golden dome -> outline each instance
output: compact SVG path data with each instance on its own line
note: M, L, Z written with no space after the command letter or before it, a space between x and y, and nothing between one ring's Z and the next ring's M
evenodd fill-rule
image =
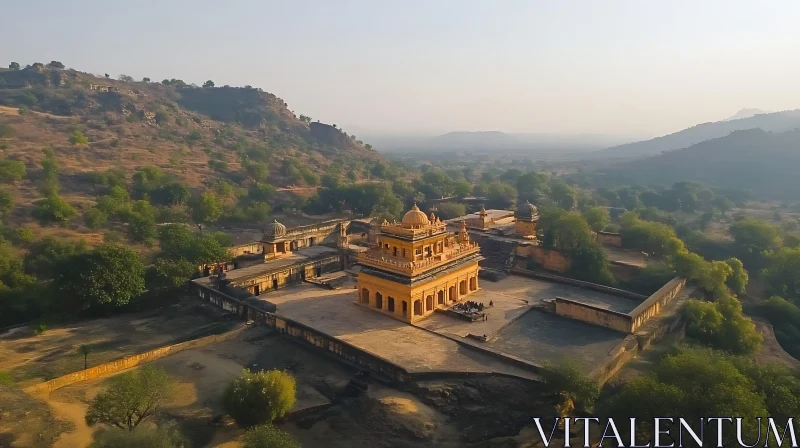
M428 217L415 204L404 216L402 219L402 226L409 226L413 228L421 226L429 225L430 222Z

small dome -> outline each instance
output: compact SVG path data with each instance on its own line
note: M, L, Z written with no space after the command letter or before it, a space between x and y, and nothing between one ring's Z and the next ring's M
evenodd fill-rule
M421 226L428 225L430 221L428 217L415 204L404 216L402 219L402 224L405 226Z
M526 203L518 205L517 211L515 213L515 218L517 219L529 221L535 221L539 219L539 213L537 208L527 200Z
M285 226L274 219L273 223L268 224L265 229L265 236L274 237L279 237L285 235L287 230Z

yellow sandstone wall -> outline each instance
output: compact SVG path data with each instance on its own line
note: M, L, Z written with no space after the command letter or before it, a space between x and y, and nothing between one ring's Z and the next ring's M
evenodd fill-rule
M246 329L246 325L242 325L238 328L220 335L212 335L172 345L162 347L143 353L126 357L118 360L102 364L83 370L66 375L26 388L25 392L31 393L44 392L49 393L62 387L79 382L108 376L113 374L136 366L140 364L152 361L184 350L206 346L210 344L230 339L236 336Z
M599 308L557 297L555 300L556 306L556 314L566 317L605 327L629 334L632 330L632 320L629 315Z
M439 306L447 306L456 301L460 301L470 294L479 289L478 278L479 267L476 262L461 269L433 279L425 283L412 286L403 285L377 277L362 272L358 274L358 298L357 303L382 312L395 318L407 322L412 322L428 316ZM394 307L391 311L389 298L393 299ZM403 311L403 302L406 302L406 312ZM381 294L379 304L376 294Z
M538 265L547 270L556 272L563 273L569 270L571 266L571 262L563 255L557 251L547 250L532 244L518 244L516 251L516 257L521 257L528 258Z
M597 242L603 245L615 247L622 247L622 240L621 235L617 233L603 232L597 232L596 237Z

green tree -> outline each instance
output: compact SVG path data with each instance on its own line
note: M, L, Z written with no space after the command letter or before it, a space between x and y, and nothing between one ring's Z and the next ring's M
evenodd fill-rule
M546 394L557 401L562 406L568 402L574 404L576 410L587 412L592 410L599 395L599 388L596 382L584 374L584 370L575 360L565 359L555 365L546 361L540 373L545 386Z
M154 264L154 270L155 278L151 286L165 288L179 288L186 285L189 279L198 272L198 265L192 263L183 259L174 260L170 259L158 258Z
M686 331L687 336L713 348L719 349L735 354L751 354L759 348L762 342L762 337L751 320L742 313L741 304L733 296L727 295L719 298L716 303L702 302L694 300L688 302L684 310L687 322Z
M157 233L155 219L153 216L147 214L133 213L128 217L128 236L132 241L146 244L150 244L155 238Z
M20 64L17 62L11 62L9 65L9 70L16 71L20 70Z
M271 422L285 415L294 406L296 389L295 379L288 373L276 370L264 371L254 373L244 370L241 377L233 381L225 392L223 401L225 409L238 424L244 428Z
M493 206L505 208L516 202L517 192L515 188L506 182L496 181L489 184L487 193L486 195L491 205Z
M247 431L244 436L243 444L243 448L301 448L301 445L289 434L276 428L270 424L263 424L255 427Z
M158 231L158 238L161 249L161 257L170 260L186 260L196 267L201 265L230 260L230 255L227 248L215 234L195 233L188 226L181 224L168 224L160 227Z
M24 257L24 268L27 273L35 276L41 279L52 279L55 275L58 265L71 256L88 251L88 245L84 239L64 239L47 236L40 241L35 243L30 246L28 252Z
M59 69L64 69L65 67L66 66L62 63L58 61L51 61L47 66L48 68Z
M14 205L14 199L12 195L9 191L0 188L0 214L6 215L10 212Z
M762 272L762 276L766 282L768 291L772 294L777 295L795 300L800 299L800 248L783 248L771 254L766 258L766 264Z
M151 418L159 412L161 408L173 396L174 386L174 381L163 368L148 365L134 371L113 377L109 388L91 400L85 418L87 425L91 427L97 424L103 424L131 431L144 421Z
M195 222L200 223L214 222L222 216L223 210L222 204L219 198L212 193L207 192L201 194L197 199L192 206L192 217Z
M583 214L591 229L596 232L603 230L611 221L610 215L608 209L604 207L589 207Z
M91 352L92 351L90 346L83 344L85 345L80 345L76 351L78 355L83 357L84 359L84 369L85 371L88 367L88 356Z
M436 208L437 208L436 214L440 219L445 220L451 219L466 215L466 208L464 204L455 202L446 202L437 204Z
M652 440L654 418L666 416L680 416L690 423L710 415L732 415L742 417L744 440L755 440L758 434L757 417L765 417L769 415L763 396L757 390L753 381L740 371L730 357L708 350L694 350L684 349L675 354L665 356L649 375L637 377L627 382L620 391L611 398L603 411L604 415L619 418L618 422L627 421L629 416L636 416L641 427L636 430L643 440ZM724 440L724 446L735 446L735 432L728 432L728 439ZM620 428L620 433L625 434L629 430ZM693 428L699 433L700 428Z
M559 179L553 180L550 185L550 198L563 209L568 210L572 210L577 204L577 192L563 181Z
M144 292L144 265L136 252L129 248L117 245L103 245L92 251L78 253L67 258L56 267L54 285L64 298L64 304L68 305L67 309L86 309L94 307L119 307L127 304Z
M207 81L203 83L202 87L205 88L211 88L215 87L215 83L211 80L207 80Z
M125 429L115 428L104 428L95 432L93 436L93 441L89 448L187 448L189 444L176 428L172 427L163 427L143 428L139 427L131 431Z
M260 162L251 162L245 164L245 168L247 172L255 182L265 182L269 175L269 167L266 163Z
M20 161L5 159L0 160L0 182L8 183L20 180L26 175L26 168L24 163Z
M68 221L77 214L77 211L66 201L57 195L53 194L45 198L34 203L35 206L32 215L38 220L44 223L58 223L62 224Z
M745 262L754 263L760 263L766 251L775 250L781 247L782 243L781 238L781 229L773 224L755 219L756 218L746 217L735 222L730 226L729 231L734 240L735 245Z
M84 214L84 222L86 226L90 229L95 230L102 228L106 223L108 219L108 214L102 210L96 207L88 209Z
M738 294L744 294L749 280L748 274L742 262L736 258L730 258L724 261L730 266L732 272L727 281L727 286L733 291Z
M69 143L76 146L79 145L84 145L88 144L88 139L81 130L74 130L69 138Z

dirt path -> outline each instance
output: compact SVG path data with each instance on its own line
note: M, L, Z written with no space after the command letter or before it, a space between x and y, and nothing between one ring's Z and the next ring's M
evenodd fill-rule
M91 443L93 430L87 426L83 417L85 414L87 407L84 403L75 401L75 402L58 401L50 400L44 397L56 415L57 418L71 422L75 425L75 429L60 436L53 445L53 448L69 448L86 447Z

